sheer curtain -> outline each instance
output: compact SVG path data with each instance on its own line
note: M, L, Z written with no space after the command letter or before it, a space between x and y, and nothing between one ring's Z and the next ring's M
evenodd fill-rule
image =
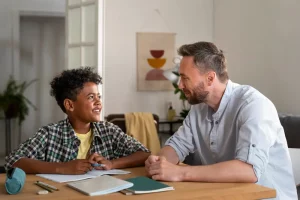
M25 49L27 53L21 53L20 68L20 76L22 81L29 81L35 79L39 80L25 90L25 96L37 107L37 111L30 107L29 115L26 118L22 125L20 133L21 137L20 138L22 142L29 137L33 136L40 127L63 119L65 116L57 104L54 98L50 96L50 86L49 84L53 77L65 69L64 63L65 51L65 23L63 17L21 17L20 24L20 36L21 48ZM16 143L15 146L18 145L18 139L15 139Z

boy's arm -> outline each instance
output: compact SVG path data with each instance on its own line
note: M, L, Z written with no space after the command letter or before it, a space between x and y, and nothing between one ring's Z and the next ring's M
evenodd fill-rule
M132 167L143 166L146 160L150 154L149 152L138 151L134 153L125 157L117 158L119 159L112 160L112 167L115 168L125 168Z
M102 156L97 153L90 155L88 159L90 163L96 163L104 165L102 166L96 166L95 169L102 170L102 169L107 170L119 168L124 168L135 167L144 165L145 160L147 159L150 154L149 152L138 151L127 156L118 158L113 160L108 160Z
M30 174L37 174L44 173L51 174L58 173L58 167L61 165L58 163L51 163L43 161L31 159L32 158L20 158L19 160L12 165L12 167L17 167L22 169L25 173Z
M9 154L6 158L6 162L5 166L6 170L9 170L10 168L15 167L15 163L19 161L20 159L27 158L38 160L45 160L45 149L48 139L48 131L44 128L40 128L34 135L33 137L28 139L24 142L15 150Z
M6 162L5 167L7 171L13 167L17 167L23 169L27 173L35 173L33 174L42 173L48 173L71 174L81 174L85 173L90 169L92 169L91 164L86 160L75 160L64 163L45 162L45 153L47 149L48 135L48 130L44 128L40 128L37 132L32 138L30 138L20 145L18 149L10 153L10 155L6 157Z
M114 158L112 161L112 167L115 168L122 168L139 166L144 165L144 163L150 154L150 151L142 144L138 141L132 137L131 137L122 131L119 127L115 126L115 129L113 137L114 145L113 143L114 150L113 148L115 160Z
M13 167L17 167L20 168L28 174L39 174L43 173L50 174L84 174L90 170L92 170L91 164L88 160L84 159L73 160L68 162L58 162L60 163L52 162L48 162L26 158L22 158L13 164Z

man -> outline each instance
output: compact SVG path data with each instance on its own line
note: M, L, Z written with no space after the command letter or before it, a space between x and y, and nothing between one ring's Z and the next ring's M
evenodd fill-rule
M192 106L188 115L179 129L166 143L157 156L151 155L145 162L147 172L154 180L171 181L230 182L248 182L255 183L276 189L278 199L296 199L297 197L290 158L283 128L280 123L276 109L271 101L251 86L239 85L229 80L225 59L223 52L210 42L200 42L193 44L183 45L177 52L183 57L180 64L180 80L179 87L183 92ZM195 153L195 166L176 165L184 160L189 153Z
M98 89L98 85L102 80L98 74L93 72L92 68L88 67L63 71L60 75L54 78L51 83L51 95L54 96L61 109L67 114L67 118L55 124L50 124L39 129L37 133L26 141L16 150L6 157L6 170L14 167L18 167L22 169L27 173L45 173L68 174L83 174L93 169L92 164L104 164L100 167L96 167L96 169L105 169L133 167L143 165L150 153L140 142L122 132L120 128L108 122L100 121L100 113L102 108L101 99Z

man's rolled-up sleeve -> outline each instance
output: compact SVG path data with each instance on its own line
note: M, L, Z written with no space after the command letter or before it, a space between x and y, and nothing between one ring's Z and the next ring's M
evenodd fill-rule
M166 141L165 146L171 146L176 152L179 158L179 162L183 162L185 158L191 151L192 154L195 150L195 144L193 134L191 129L190 120L190 113L185 119L182 126L179 128L177 132Z
M236 155L235 159L237 159L252 165L253 169L258 181L259 181L261 176L265 171L267 165L269 161L269 151L271 147L275 142L278 129L282 128L279 121L276 109L270 101L266 99L258 99L246 104L244 108L241 110L241 114L238 120L240 125L238 134L237 138Z

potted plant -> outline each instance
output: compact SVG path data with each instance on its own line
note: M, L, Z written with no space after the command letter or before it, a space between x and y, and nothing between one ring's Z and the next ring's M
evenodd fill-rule
M37 79L35 79L27 83L26 81L22 82L23 83L18 84L16 80L11 76L9 79L5 89L1 94L0 92L0 111L3 111L4 117L6 119L18 118L19 126L24 121L29 112L29 106L30 106L36 110L37 109L24 95L24 91L33 83L37 81Z

